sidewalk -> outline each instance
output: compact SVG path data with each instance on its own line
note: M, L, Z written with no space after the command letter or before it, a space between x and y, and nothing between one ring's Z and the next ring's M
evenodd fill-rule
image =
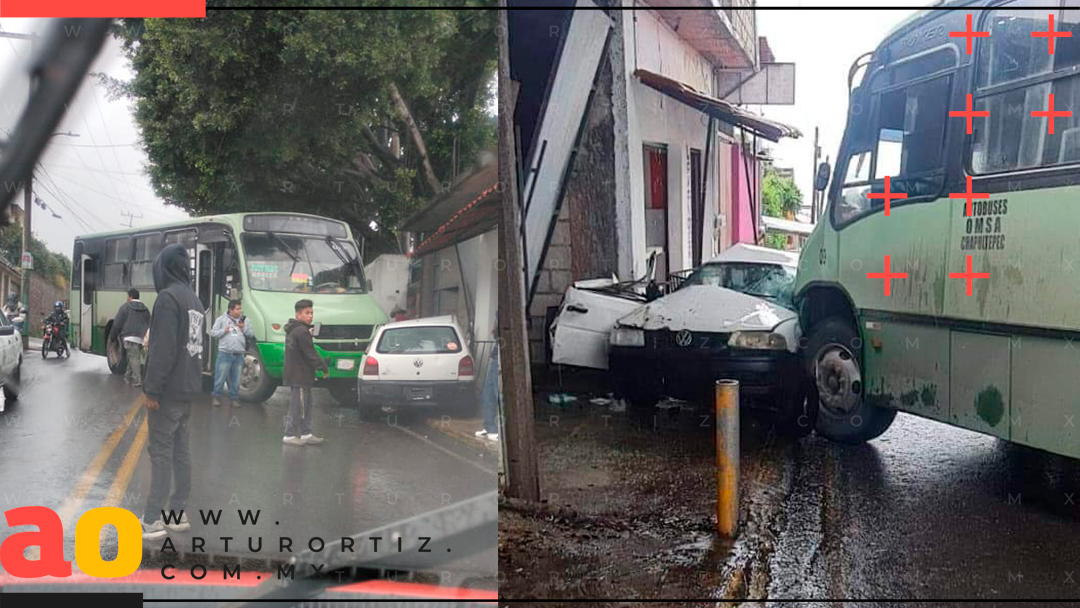
M482 419L478 417L470 418L456 418L448 416L444 416L440 418L429 418L424 421L428 426L469 446L483 449L492 454L498 455L500 442L474 436L475 432L483 428Z

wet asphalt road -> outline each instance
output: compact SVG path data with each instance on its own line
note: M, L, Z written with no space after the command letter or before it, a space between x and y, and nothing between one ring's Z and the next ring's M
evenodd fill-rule
M194 486L188 505L192 531L170 534L179 552L191 551L191 537L204 537L207 554L224 554L223 536L229 536L229 556L254 556L247 539L262 537L261 558L281 557L279 538L291 537L293 551L303 551L312 536L331 541L492 491L497 483L492 460L429 428L421 417L402 416L361 421L355 407L341 407L326 390L316 389L314 432L328 440L324 446L283 446L283 420L288 404L288 389L280 389L265 405L212 408L208 396L193 406L190 428ZM32 504L56 509L65 524L65 558L74 558L75 521L81 513L99 506L120 506L141 515L149 489L150 467L146 449L145 416L138 390L127 386L121 377L110 374L102 357L74 352L69 360L42 360L38 352L25 352L19 401L5 404L0 417L0 511ZM493 533L490 550L449 564L444 570L453 574L443 582L459 584L464 580L489 580L493 588L497 571L496 540ZM195 515L197 510L223 510L219 524L207 526ZM242 525L236 510L260 511L257 525ZM115 555L115 539L107 534L102 543L102 556L108 560ZM0 525L0 541L16 530ZM158 546L146 545L144 563Z
M768 599L803 598L1046 599L1080 598L1080 463L901 413L885 436L864 446L841 446L813 436L792 447L786 477L791 487L772 525L777 534L775 550L768 562Z

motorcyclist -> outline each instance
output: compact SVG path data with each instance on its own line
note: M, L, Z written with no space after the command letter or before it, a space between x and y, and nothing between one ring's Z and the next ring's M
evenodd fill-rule
M55 301L53 311L47 318L45 322L60 326L60 335L66 340L68 331L69 319L65 309L64 303L60 301Z

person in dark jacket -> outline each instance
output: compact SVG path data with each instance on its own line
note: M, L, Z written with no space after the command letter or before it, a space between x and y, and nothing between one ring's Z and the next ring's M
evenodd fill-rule
M149 431L148 450L151 462L151 487L142 521L144 539L161 538L167 530L180 531L191 529L186 514L180 515L185 508L191 485L191 467L188 428L192 401L201 394L204 315L201 303L190 286L190 262L187 250L181 244L173 244L162 250L153 264L153 276L157 297L152 312L146 369L143 381ZM176 486L168 506L179 519L172 519L166 524L162 515L174 478Z
M291 388L291 398L286 422L284 443L291 445L323 444L324 439L313 435L311 430L312 410L311 389L316 377L316 371L321 369L325 375L329 370L327 365L315 349L311 331L313 319L313 304L311 300L301 299L295 303L295 318L289 320L285 326L286 340L283 375L283 383Z
M136 387L141 386L141 374L143 347L142 340L150 324L150 312L146 305L139 300L140 294L139 290L133 288L128 290L127 302L120 307L114 319L108 339L109 345L118 340L126 356L127 364L125 374L125 381L129 384Z

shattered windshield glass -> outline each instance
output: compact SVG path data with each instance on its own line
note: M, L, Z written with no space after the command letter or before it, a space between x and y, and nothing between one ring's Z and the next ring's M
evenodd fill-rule
M782 265L739 262L727 262L707 264L699 268L683 283L682 287L693 285L722 287L750 295L765 298L789 309L793 307L792 299L796 273L796 269Z

